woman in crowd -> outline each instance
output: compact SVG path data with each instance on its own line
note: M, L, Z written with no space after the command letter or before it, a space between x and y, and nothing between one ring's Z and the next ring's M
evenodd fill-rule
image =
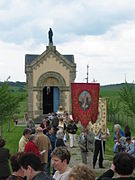
M117 143L122 136L126 136L125 135L119 124L115 124L114 129L115 127L115 131L113 137L114 142Z

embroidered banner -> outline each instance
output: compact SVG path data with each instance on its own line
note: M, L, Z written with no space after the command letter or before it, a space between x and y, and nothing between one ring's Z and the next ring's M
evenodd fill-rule
M76 123L80 120L83 126L86 127L90 121L93 123L95 123L97 119L98 111L99 92L99 83L71 83L72 102L72 111L73 119L74 119Z
M91 122L89 122L88 127L89 130L93 132L96 136L101 132L103 134L105 134L107 129L107 99L105 98L99 98L98 109L98 116L96 121L93 125Z

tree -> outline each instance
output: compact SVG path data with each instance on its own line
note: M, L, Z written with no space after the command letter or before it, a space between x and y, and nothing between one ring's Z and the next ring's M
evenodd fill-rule
M119 112L119 106L120 102L117 98L117 100L113 100L110 98L108 98L107 105L107 110L108 114L111 114L109 115L114 114L115 114Z
M112 130L113 132L113 128L115 117L115 116L119 111L120 107L119 103L120 105L120 101L118 99L116 100L113 99L113 100L110 98L108 98L107 105L107 111L109 116L110 114L110 119L112 123Z
M134 83L130 84L126 82L125 82L121 89L120 90L119 94L120 98L120 102L121 100L123 107L122 105L122 110L128 114L126 115L133 117L131 116L135 115L135 95L134 84L132 84Z
M8 131L10 131L10 118L16 111L19 105L19 103L22 99L22 97L19 97L17 96L13 93L11 91L9 87L7 82L4 82L0 88L0 136L2 136L2 126L4 121L7 120L7 116L9 121Z

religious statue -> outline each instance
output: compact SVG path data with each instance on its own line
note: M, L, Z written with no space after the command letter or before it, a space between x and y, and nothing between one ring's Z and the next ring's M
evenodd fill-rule
M53 43L52 36L53 38L53 32L51 28L50 28L48 33L49 39L49 43Z

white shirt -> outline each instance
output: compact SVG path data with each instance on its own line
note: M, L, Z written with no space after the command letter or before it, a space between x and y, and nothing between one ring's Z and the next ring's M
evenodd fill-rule
M71 169L70 167L67 171L61 174L60 175L59 171L56 171L54 175L53 176L54 179L57 180L68 180L68 176L71 170Z

